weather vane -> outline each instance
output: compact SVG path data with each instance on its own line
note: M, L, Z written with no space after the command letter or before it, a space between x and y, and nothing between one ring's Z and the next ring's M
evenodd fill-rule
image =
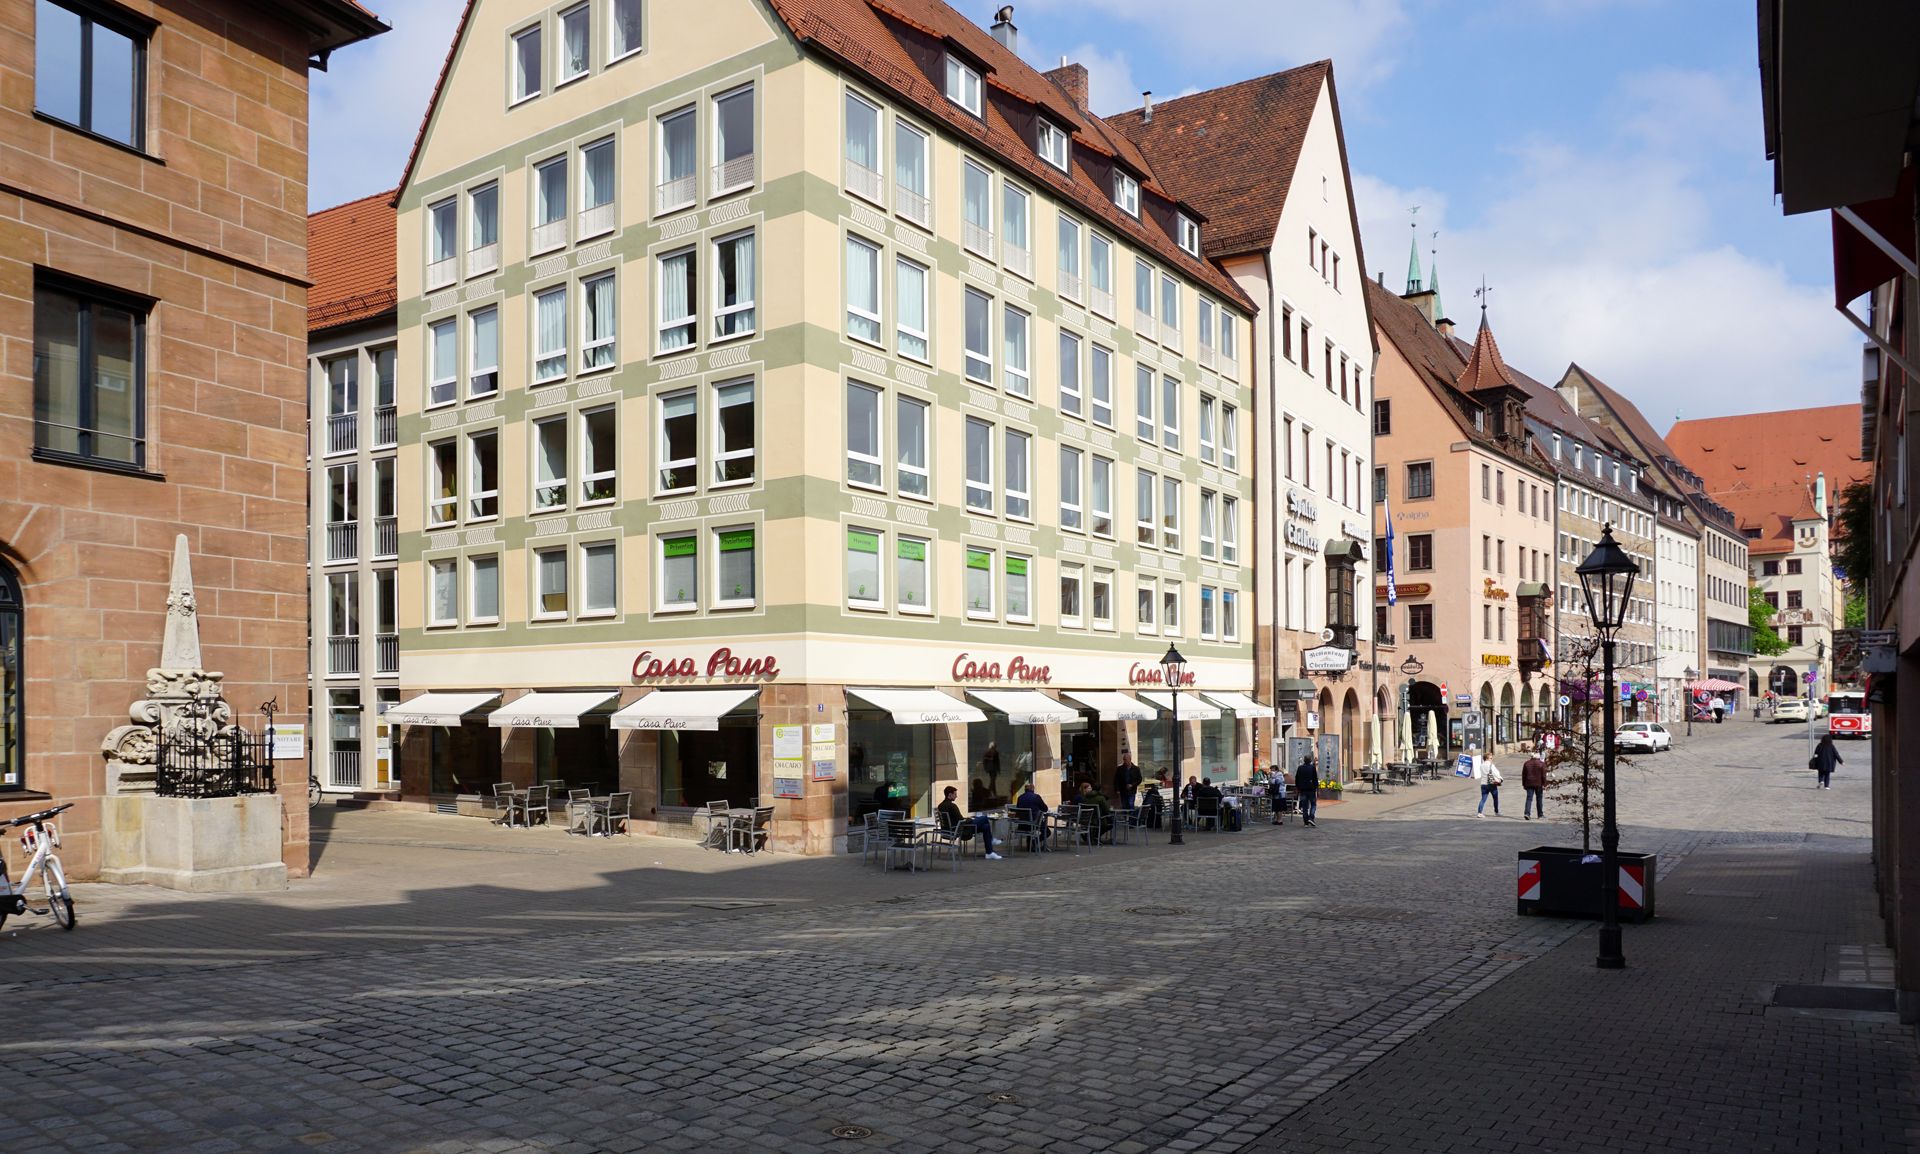
M1493 290L1486 282L1484 275L1480 287L1474 290L1474 296L1479 299L1481 308L1484 315L1488 307L1488 298Z

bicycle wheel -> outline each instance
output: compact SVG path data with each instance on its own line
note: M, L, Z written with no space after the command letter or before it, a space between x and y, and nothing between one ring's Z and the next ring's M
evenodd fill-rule
M52 878L48 877L46 882L48 906L55 920L63 930L70 931L74 928L76 920L74 905L71 898L64 890L56 892Z
M321 799L322 793L321 786L316 777L310 774L307 793L308 804L310 809L315 808Z

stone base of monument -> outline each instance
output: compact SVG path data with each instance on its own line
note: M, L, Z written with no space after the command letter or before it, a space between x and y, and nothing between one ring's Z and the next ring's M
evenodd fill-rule
M253 794L215 798L181 798L142 794L117 794L103 798L103 859L99 880L124 884L146 884L190 892L259 892L288 889L288 874L282 858L283 799L277 794Z

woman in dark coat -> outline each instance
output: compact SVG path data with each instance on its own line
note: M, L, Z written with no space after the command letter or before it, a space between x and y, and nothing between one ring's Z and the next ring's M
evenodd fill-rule
M1836 766L1845 760L1840 756L1830 734L1823 736L1815 749L1812 759L1812 768L1816 769L1818 776L1817 788L1830 789L1829 779Z

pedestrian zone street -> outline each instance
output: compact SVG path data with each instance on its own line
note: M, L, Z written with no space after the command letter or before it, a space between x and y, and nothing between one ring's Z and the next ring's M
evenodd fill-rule
M1675 752L1637 759L1619 775L1624 849L1660 854L1659 918L1625 928L1626 971L1597 971L1592 923L1515 915L1515 851L1578 836L1520 819L1519 757L1503 758L1502 818L1475 818L1472 784L1448 779L1322 805L1320 825L1192 834L1184 848L1153 844L891 873L852 859L726 856L662 838L578 839L556 830L500 830L466 818L319 808L313 876L276 895L206 897L133 887L79 886L76 932L28 916L0 929L0 987L10 1012L0 1054L8 1079L0 1151L38 1152L885 1151L1891 1151L1920 1149L1920 1055L1892 1014L1770 1005L1775 987L1883 981L1869 870L1866 746L1848 745L1832 790L1812 789L1804 729L1738 720L1677 734Z

